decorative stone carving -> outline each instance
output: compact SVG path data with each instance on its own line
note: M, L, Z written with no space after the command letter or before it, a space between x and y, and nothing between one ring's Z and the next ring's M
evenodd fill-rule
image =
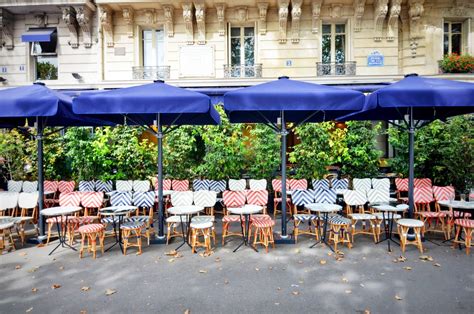
M225 24L225 14L226 4L224 3L218 3L214 6L216 6L218 23L218 32L220 36L224 36L226 27Z
M113 12L110 8L106 7L100 7L99 16L99 21L104 33L104 37L106 42L107 47L113 47L114 45L113 32Z
M78 48L79 46L78 35L78 29L77 31L78 24L76 18L76 12L74 8L72 7L63 7L62 10L62 19L68 28L70 36L69 45L73 48Z
M397 26L399 17L401 10L401 4L402 0L391 0L389 16L388 22L387 39L389 41L393 41L395 38L395 30Z
M174 9L173 5L163 5L164 14L165 20L165 29L168 37L174 37Z
M126 7L122 8L122 16L127 26L127 34L129 38L133 38L134 36L134 11L132 7Z
M258 5L259 16L258 25L260 34L265 35L267 31L267 17L268 3L264 2L260 2L256 5Z
M11 50L14 48L13 39L13 16L10 12L5 9L0 8L0 48L4 46L6 49Z
M377 42L382 40L382 34L384 21L386 16L388 12L388 0L375 0L374 3L374 41L378 41Z
M292 0L292 8L291 12L292 16L292 27L291 31L292 33L292 42L294 43L298 43L300 39L300 21L302 10L301 5L302 7L302 0Z
M321 10L321 6L323 2L323 0L313 0L312 3L312 33L317 33L319 32L320 16Z
M190 45L194 44L194 40L193 17L193 4L191 3L184 3L182 4L183 14L183 18L185 23L185 27L187 39L187 44L191 44Z
M195 10L195 14L197 25L197 30L198 34L197 43L202 45L206 43L206 31L205 24L206 10L204 0L194 1Z
M278 15L279 17L279 42L282 43L286 43L287 39L287 26L289 10L289 0L280 0L278 1L279 7Z
M366 0L354 0L354 18L355 22L354 31L356 32L360 32L362 28L361 26L362 22L363 14L364 16L365 6Z
M332 4L330 10L330 16L333 18L340 18L342 15L342 4Z
M94 6L88 2L85 6L75 7L76 13L76 19L79 25L83 35L83 43L86 48L90 48L92 45L92 38L91 34L92 22L92 15L95 10L95 6Z
M44 14L38 14L34 16L35 20L35 23L38 28L43 28L47 26L48 22L48 17L46 13L42 13Z
M248 17L248 10L246 6L241 6L237 8L236 9L237 16L237 20L239 23L243 23L247 21Z
M424 7L423 6L424 0L408 0L409 8L408 12L410 21L409 26L410 24L410 46L412 57L415 57L417 53L418 41L421 36L420 31L420 20L422 15L424 11Z
M462 16L466 15L466 10L468 6L468 1L470 0L454 0L453 3L452 7L450 11L450 14L456 16Z
M143 11L143 14L145 21L144 23L147 25L151 25L155 24L155 10L153 9L147 9Z

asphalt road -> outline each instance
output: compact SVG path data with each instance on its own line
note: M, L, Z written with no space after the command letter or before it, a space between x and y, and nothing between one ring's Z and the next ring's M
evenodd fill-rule
M77 252L63 248L51 256L47 256L55 241L47 247L26 247L0 256L0 313L186 313L344 313L474 313L474 254L468 257L465 252L425 242L426 254L434 260L422 260L415 247L409 245L404 262L395 262L401 254L399 246L389 255L386 243L376 245L367 237L360 234L351 250L343 247L344 258L337 260L327 247L320 245L309 249L314 240L303 236L296 245L280 245L266 254L263 249L257 253L245 246L236 253L231 253L240 241L236 237L223 247L219 244L211 256L205 257L191 253L190 247L183 247L175 257L164 255L178 246L178 239L170 245L145 246L142 255L136 255L133 248L127 256L122 255L117 247L93 260L89 255L80 260ZM114 290L114 294L106 295L108 289Z

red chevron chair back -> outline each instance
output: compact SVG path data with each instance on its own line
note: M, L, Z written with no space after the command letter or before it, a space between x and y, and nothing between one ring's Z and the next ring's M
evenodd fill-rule
M417 188L421 188L425 187L432 188L432 183L431 179L427 178L415 178L414 181L414 187Z
M434 198L436 201L442 201L447 200L454 199L455 195L455 190L453 186L433 186L433 190Z
M189 189L189 181L187 180L172 180L172 190L175 191L188 191Z
M420 188L414 188L414 200L415 204L428 204L434 201L432 188L424 187Z
M223 192L223 201L225 206L229 208L233 208L240 207L244 206L246 202L246 193L243 191L233 191L227 190Z
M74 191L75 186L75 182L73 181L60 181L58 184L58 191L61 193L70 193Z
M163 182L163 190L171 190L171 180L169 179L164 179ZM152 178L154 179L152 180L156 191L157 189L158 191L158 180L156 178Z
M59 206L80 206L81 200L81 194L76 192L72 192L68 193L61 193L59 197Z
M402 192L407 192L408 190L408 178L395 178L395 183L397 191Z
M44 191L48 191L55 192L58 190L58 181L44 181L43 188L44 186Z
M294 190L307 190L307 180L305 179L290 179L289 182L289 189L293 191Z
M262 206L266 206L268 202L268 191L266 190L249 190L247 193L247 204L254 205Z
M281 181L281 179L273 179L272 182L272 187L275 192L281 192L282 188ZM287 190L288 190L290 186L289 181L291 180L286 180L286 184Z
M101 208L103 204L104 196L103 192L81 192L81 203L84 208Z

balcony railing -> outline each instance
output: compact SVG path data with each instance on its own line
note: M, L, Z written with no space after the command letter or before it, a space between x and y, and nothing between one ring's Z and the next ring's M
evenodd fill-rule
M230 65L226 64L228 65L224 65L224 77L227 78L261 78L262 76L262 64L248 65Z
M132 67L133 75L133 79L142 80L165 80L169 79L170 75L170 66L134 66L136 67Z
M327 63L317 62L316 64L317 76L344 75L350 76L352 75L356 75L356 64L355 60L350 62L340 63Z

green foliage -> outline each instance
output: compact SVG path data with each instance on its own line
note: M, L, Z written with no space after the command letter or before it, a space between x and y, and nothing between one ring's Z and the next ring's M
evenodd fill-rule
M280 163L280 146L281 146L279 138L272 129L264 125L254 124L256 125L247 125L246 128L248 132L248 145L246 161L247 165L246 169L248 175L252 178L258 179L260 178L271 179L276 171L278 170Z
M33 161L34 154L31 154L35 147L31 147L31 143L30 136L20 133L18 130L14 129L9 131L0 132L0 167L1 173L5 180L22 180L28 178L32 173L31 165Z
M197 166L202 158L203 152L198 144L202 142L200 138L196 127L184 126L170 132L164 139L163 148L163 156L164 172L167 177L175 179L188 179L194 177Z
M415 134L415 177L430 177L435 185L447 185L451 184L456 187L459 191L463 191L474 186L474 160L472 154L474 147L474 126L472 120L473 116L460 116L451 118L445 123L438 120L427 125L418 130ZM394 170L406 177L408 174L408 132L394 128L389 128L389 142L394 148L396 155L391 161L391 165Z
M58 78L58 69L56 66L49 62L45 61L39 61L36 63L37 75L37 79L42 80L57 80Z

